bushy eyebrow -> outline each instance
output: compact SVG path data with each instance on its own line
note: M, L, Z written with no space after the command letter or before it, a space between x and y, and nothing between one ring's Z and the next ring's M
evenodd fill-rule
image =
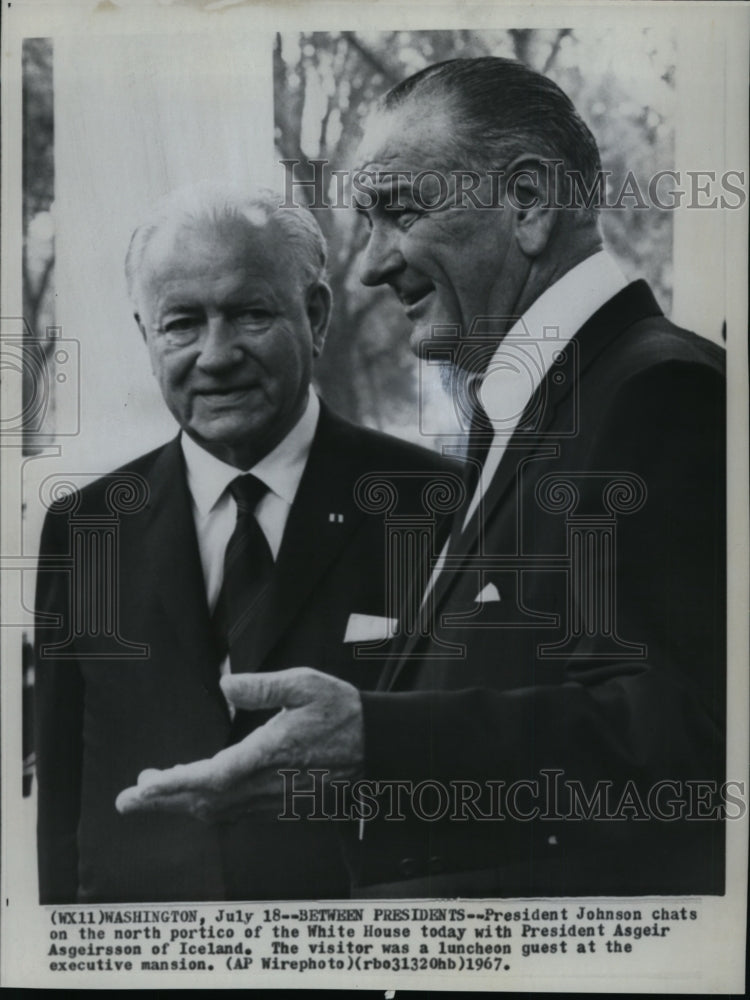
M275 301L275 296L269 291L265 289L253 289L243 288L237 290L236 295L230 296L222 302L222 308L233 310L244 308L258 304L267 304ZM193 314L203 312L206 307L206 302L177 299L173 302L167 301L159 305L159 313L163 315L169 313L177 312Z
M168 315L177 313L194 315L203 311L203 306L195 302L191 303L178 300L177 302L159 304L157 312L157 317L162 318Z
M401 210L409 207L415 203L412 185L402 178L389 178L375 181L372 185L367 187L367 193L374 202L369 205L362 204L355 195L352 199L352 203L355 210L363 215L373 211L386 211Z

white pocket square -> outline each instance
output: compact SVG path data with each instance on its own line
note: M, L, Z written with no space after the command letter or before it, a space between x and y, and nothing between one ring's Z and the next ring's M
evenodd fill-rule
M344 643L373 641L389 639L394 636L398 623L398 619L364 614L353 613L349 615L344 638Z
M475 603L482 603L499 602L501 599L500 594L494 583L488 583L478 594L475 599Z

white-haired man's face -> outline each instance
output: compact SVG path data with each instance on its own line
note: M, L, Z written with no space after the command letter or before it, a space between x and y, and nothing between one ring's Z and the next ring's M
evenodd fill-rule
M321 282L307 288L302 272L286 246L283 234L273 222L255 228L239 220L178 225L156 233L145 250L136 286L137 320L149 350L153 369L166 403L183 430L208 451L237 468L248 469L277 445L300 418L308 397L313 353L322 346L330 309L330 292Z

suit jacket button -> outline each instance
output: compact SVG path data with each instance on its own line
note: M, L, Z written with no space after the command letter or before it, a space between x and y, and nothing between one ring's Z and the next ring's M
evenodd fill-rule
M428 862L428 871L432 874L437 874L443 871L445 866L443 857L438 856L432 856Z
M399 868L400 872L403 876L408 877L412 876L416 873L417 867L417 863L415 859L411 858L405 858L400 861Z

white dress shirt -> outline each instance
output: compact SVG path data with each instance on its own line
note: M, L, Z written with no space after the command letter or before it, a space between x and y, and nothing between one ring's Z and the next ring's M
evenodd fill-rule
M188 485L192 499L192 507L209 609L213 612L222 584L225 549L236 524L236 502L227 491L229 483L244 472L249 472L265 483L269 490L257 505L255 515L269 545L273 558L277 558L287 519L304 471L318 422L320 403L314 392L310 391L307 405L299 421L275 448L250 469L241 470L216 458L185 434L181 434L181 443L186 465Z
M562 350L594 313L627 285L627 281L610 255L601 250L573 267L542 293L503 338L487 367L479 394L494 431L492 442L462 526L464 531L490 485L510 440L528 403L550 369L557 353ZM444 565L449 542L445 543L425 592L424 603Z

